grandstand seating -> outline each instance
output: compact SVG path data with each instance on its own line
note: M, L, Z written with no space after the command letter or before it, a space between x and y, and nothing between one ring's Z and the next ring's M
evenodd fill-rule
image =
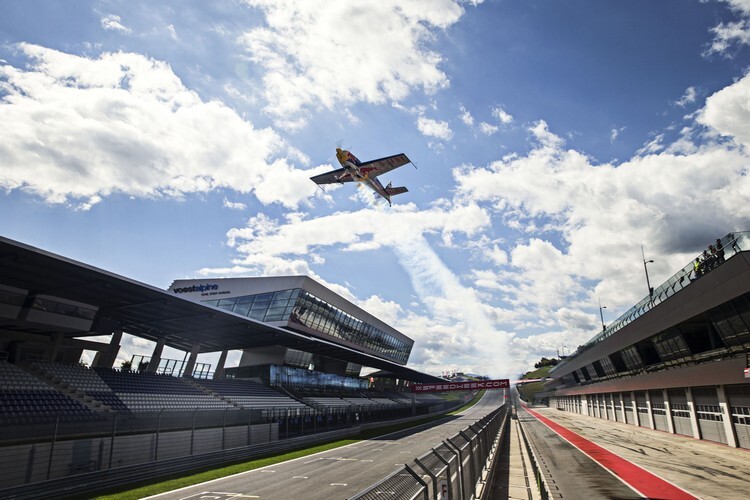
M412 399L411 394L406 394L393 391L382 392L383 396L395 401L399 403L411 403Z
M243 379L225 379L221 380L193 380L196 384L227 400L249 409L256 408L307 408L308 406L296 400L273 389L252 381Z
M299 398L313 406L331 408L337 407L364 406L370 407L375 406L395 406L411 404L411 399L404 397L396 398L381 392L372 390L342 392L338 391L331 392L310 390L296 389L295 392Z
M420 393L415 395L417 401L425 403L431 403L441 402L445 400L439 396L435 394L427 393Z
M197 408L218 410L237 409L238 407L211 395L205 393L180 378L169 375L121 371L96 368L97 373L127 407L131 412L144 412L166 410L193 410Z
M32 366L68 387L74 388L85 393L90 397L102 403L108 407L113 411L121 413L128 413L130 410L99 375L96 371L84 366L76 364L51 363L47 362L34 362Z
M23 370L5 361L0 361L0 424L25 424L51 422L58 418L65 422L71 422L96 419L97 413L75 400L57 391L52 387Z
M86 406L100 402L104 404L99 412L138 413L165 410L181 411L190 410L265 409L284 409L370 407L391 407L411 404L411 396L397 392L322 390L287 390L288 394L247 379L227 379L221 380L187 379L165 375L97 368L91 369L80 365L43 362L36 362L26 368L39 376L37 377L22 368L0 360L0 420L4 423L22 423L54 421L57 416L70 421L99 418L100 413ZM434 394L420 394L415 397L418 404L428 404L443 400ZM75 399L78 395L85 400L85 404ZM70 396L62 393L68 391Z
M385 406L395 405L399 405L399 402L394 401L391 399L383 397L371 397L370 399L369 397L370 404L387 405Z

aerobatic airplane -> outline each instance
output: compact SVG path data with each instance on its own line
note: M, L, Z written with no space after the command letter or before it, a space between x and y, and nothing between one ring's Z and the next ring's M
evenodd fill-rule
M391 204L391 197L408 191L407 187L392 187L391 183L384 187L377 177L382 174L412 162L403 153L371 161L361 162L349 151L336 148L336 156L342 168L312 177L311 178L317 185L351 182L359 182L367 185Z

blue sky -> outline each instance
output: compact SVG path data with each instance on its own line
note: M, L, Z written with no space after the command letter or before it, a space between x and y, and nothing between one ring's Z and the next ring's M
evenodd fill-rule
M309 274L417 340L409 365L431 373L458 370L511 377L564 346L568 351L598 333L598 296L610 322L646 294L639 246L653 259L652 282L663 282L718 236L750 228L748 169L750 1L438 1L348 2L247 0L175 2L10 0L0 3L0 229L2 235L166 289L175 278ZM410 188L390 207L367 190L348 185L320 190L308 178L332 168L339 142L363 160L403 152L417 164L388 173L382 180ZM149 353L151 347L127 337L120 358Z

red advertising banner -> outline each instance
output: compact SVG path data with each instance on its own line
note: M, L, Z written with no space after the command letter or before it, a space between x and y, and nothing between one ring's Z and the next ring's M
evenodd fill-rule
M450 382L431 384L411 384L411 392L416 393L441 392L449 391L466 390L495 389L500 389L509 388L509 379L499 379L495 380L483 380L460 382Z

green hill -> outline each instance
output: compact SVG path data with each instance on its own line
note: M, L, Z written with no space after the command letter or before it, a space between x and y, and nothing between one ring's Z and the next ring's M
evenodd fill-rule
M534 394L543 390L543 382L531 382L524 384L518 384L518 390L522 398L526 401L531 402ZM534 379L547 377L548 373L554 366L544 366L533 371L528 372L521 377L521 379Z

